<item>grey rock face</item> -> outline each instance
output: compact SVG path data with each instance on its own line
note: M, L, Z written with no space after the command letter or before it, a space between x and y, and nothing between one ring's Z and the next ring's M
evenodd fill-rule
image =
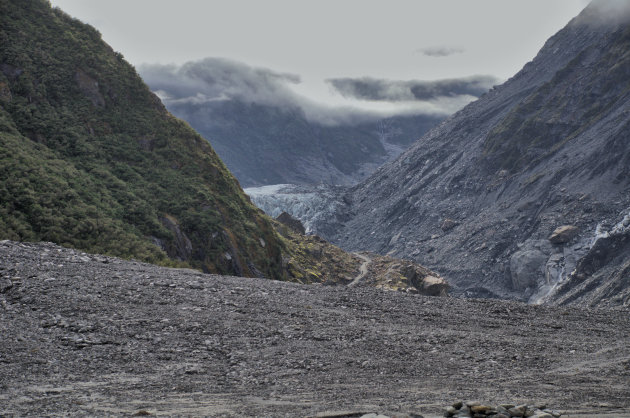
M526 250L519 250L512 255L510 261L510 269L512 281L512 285L515 290L524 291L529 288L533 288L538 286L538 282L542 275L548 256L540 250L536 249L528 249Z
M506 83L494 89L429 132L396 160L387 164L347 194L344 220L340 219L332 241L348 250L366 250L414 260L440 273L454 285L453 294L463 294L469 289L485 289L500 297L528 300L532 295L525 290L536 282L533 294L549 291L549 279L565 267L564 278L586 253L598 225L613 225L630 204L630 79L630 60L626 53L630 46L630 26L625 19L605 25L592 23L599 12L596 3L546 42L537 57ZM523 259L522 246L531 241L547 240L559 225L572 225L570 234L558 236L555 250L529 253ZM564 259L548 259L555 252L564 254ZM444 224L444 219L456 219L460 225Z

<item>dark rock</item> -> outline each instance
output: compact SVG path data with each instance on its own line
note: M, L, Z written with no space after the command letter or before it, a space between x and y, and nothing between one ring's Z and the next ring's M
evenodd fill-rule
M449 218L445 218L439 227L445 232L450 230L456 226L459 225L459 222L455 220Z
M13 287L13 284L11 280L7 278L0 278L0 294L3 293L7 292L9 290Z
M295 218L286 212L283 212L275 219L279 222L285 225L295 232L303 235L307 234L305 228L301 221Z

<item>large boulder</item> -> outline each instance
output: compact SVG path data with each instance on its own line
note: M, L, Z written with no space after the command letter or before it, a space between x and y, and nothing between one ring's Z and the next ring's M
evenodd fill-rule
M549 238L549 241L554 244L563 244L569 242L576 237L579 231L579 227L572 225L564 225L556 228L553 232Z
M523 291L528 288L532 289L537 287L539 281L545 273L545 267L549 256L542 251L535 248L528 248L517 251L513 254L510 260L510 268L513 290Z

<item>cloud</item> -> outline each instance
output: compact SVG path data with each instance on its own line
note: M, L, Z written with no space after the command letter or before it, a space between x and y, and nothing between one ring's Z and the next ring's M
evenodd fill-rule
M138 70L144 80L174 114L185 119L189 116L203 114L211 115L218 109L217 104L223 101L231 101L271 106L284 110L301 113L307 120L327 126L357 124L398 115L417 115L446 116L456 111L488 90L497 80L492 77L478 77L430 82L414 81L395 81L364 78L359 79L345 78L326 80L321 89L332 86L340 94L331 94L331 103L319 103L299 94L293 89L301 82L298 75L279 72L264 68L252 67L242 63L222 58L208 58L179 66L157 64L140 66Z
M467 78L436 80L438 81L398 81L369 78L340 78L326 80L330 85L344 97L370 101L387 101L392 102L405 101L409 102L420 101L429 101L460 96L471 96L478 97L485 93L494 85L498 83L498 79L491 76L476 76Z
M465 52L464 48L446 47L430 47L426 48L422 48L417 51L421 53L426 56L438 58L458 54Z
M626 0L593 0L582 12L575 20L578 24L584 24L596 26L625 24L630 22L630 1Z
M198 104L215 101L228 100L237 100L246 102L281 106L296 105L297 99L288 85L300 82L300 77L294 74L281 73L263 68L254 68L238 62L221 58L207 58L199 61L189 62L181 66L169 65L143 65L139 67L139 71L145 81L160 97L163 101L174 103L183 101Z

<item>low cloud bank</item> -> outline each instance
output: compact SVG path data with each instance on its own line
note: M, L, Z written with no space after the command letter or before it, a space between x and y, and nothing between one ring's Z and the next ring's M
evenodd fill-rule
M170 102L185 101L193 103L227 100L234 100L279 106L295 105L296 99L295 95L288 86L300 82L300 76L293 74L279 73L268 69L251 67L235 61L219 58L207 58L200 61L189 62L181 66L169 65L143 65L138 69L147 84L155 91L161 93L162 99Z
M236 101L271 106L303 113L309 121L327 125L354 124L397 115L449 115L484 93L498 80L493 77L483 76L449 80L429 81L395 81L366 78L342 78L325 80L335 93L343 98L341 106L315 102L295 92L292 88L301 82L299 75L277 72L269 69L252 67L239 62L221 58L207 58L199 61L189 62L181 66L156 64L139 66L139 72L145 81L167 106L188 112L195 108L214 106L220 101Z
M326 80L333 88L345 97L371 101L428 101L459 96L471 96L478 97L487 91L499 81L495 78L490 76L476 76L467 78L430 81L397 81L369 78L342 78Z
M630 0L593 0L576 19L578 23L598 26L603 25L615 25L630 23Z
M426 56L437 58L445 57L465 52L465 50L461 48L447 47L427 47L429 48L423 48L417 51L421 53Z

